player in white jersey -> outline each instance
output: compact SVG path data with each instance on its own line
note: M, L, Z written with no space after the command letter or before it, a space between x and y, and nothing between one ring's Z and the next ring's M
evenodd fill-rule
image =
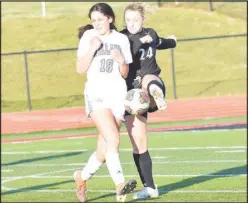
M150 92L149 94L154 98L150 105L149 112L153 112L159 109L164 111L166 104L164 97L165 95L165 87L163 82L159 77L160 69L156 62L156 49L167 49L176 47L176 39L174 35L167 38L159 38L156 31L150 28L143 28L144 18L144 10L143 3L132 3L125 8L124 14L124 18L127 29L122 30L121 32L128 36L131 43L131 48L133 55L133 63L129 65L130 69L127 79L128 89L138 88L142 88L146 91ZM139 116L127 115L125 117L125 122L133 148L133 157L144 188L145 189L137 193L132 197L135 199L142 199L155 198L159 196L159 192L157 186L154 182L152 172L152 161L148 151L147 118L147 112ZM100 140L98 144L97 152L101 152L100 150L105 143ZM80 27L78 37L81 38L83 32ZM102 157L104 157L104 151L102 151ZM143 55L147 55L148 57L144 58ZM140 80L136 80L138 75ZM88 27L90 30L92 27ZM155 99L156 96L157 102Z
M74 179L76 183L76 193L77 199L81 202L87 201L86 194L86 181L106 162L110 174L116 186L117 201L124 201L127 193L133 191L137 183L135 180L125 181L119 157L119 130L123 120L125 111L124 106L124 100L127 90L125 79L129 70L128 64L132 63L132 57L130 49L130 44L128 38L123 34L116 31L114 26L115 16L111 7L105 3L98 3L91 7L89 13L89 17L92 21L92 25L87 25L83 28L85 31L80 40L77 55L77 71L79 74L87 72L87 80L84 93L85 97L86 111L87 115L92 119L96 126L99 133L97 149L90 157L86 165L82 170L74 171ZM105 143L100 146L99 143ZM89 30L86 29L93 28Z
M85 85L85 89L84 93L85 97L86 112L89 117L92 111L103 108L109 108L113 111L114 116L123 121L123 112L125 111L123 102L127 89L126 83L124 77L126 76L122 76L120 70L120 63L115 60L112 55L114 50L123 54L125 64L128 64L132 62L132 57L130 53L130 48L128 38L120 33L113 29L110 34L106 35L102 35L98 36L98 31L94 29L91 29L86 31L80 41L78 51L78 57L83 56L90 48L90 39L97 37L101 40L101 46L96 52L87 71L87 81Z

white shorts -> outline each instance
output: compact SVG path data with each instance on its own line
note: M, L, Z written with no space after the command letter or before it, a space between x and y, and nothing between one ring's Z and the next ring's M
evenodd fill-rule
M99 90L100 89L94 88L88 88L86 89L84 94L85 98L85 108L86 114L89 118L90 117L90 113L96 110L103 109L110 109L115 117L120 119L123 121L125 120L124 117L125 112L124 101L127 91L126 83L125 85L121 84L119 85L112 85L113 89L107 89L103 88Z

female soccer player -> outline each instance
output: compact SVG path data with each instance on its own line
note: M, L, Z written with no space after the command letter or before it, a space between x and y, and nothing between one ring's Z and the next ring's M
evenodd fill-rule
M154 112L158 110L165 110L167 106L165 98L165 86L159 75L161 70L156 61L156 49L167 49L176 47L176 39L173 35L168 38L159 38L155 30L151 28L143 28L144 20L144 7L139 3L132 3L125 8L124 17L126 27L127 28L120 32L124 34L129 38L132 50L133 62L129 67L129 73L126 80L128 88L128 90L135 88L141 88L145 90L150 97L151 103L148 112ZM134 160L142 182L144 186L144 190L135 194L132 198L137 199L145 199L159 196L158 190L154 183L152 175L152 161L147 146L148 139L147 134L147 112L138 116L131 115L126 112L125 122L131 142L133 146L133 154Z
M165 86L159 75L161 71L156 61L156 50L174 48L176 47L176 39L173 35L167 38L160 38L152 28L143 28L144 18L144 7L139 3L134 3L126 6L124 13L125 23L127 28L121 31L123 34L127 35L130 41L133 59L133 63L129 65L129 72L126 79L128 90L135 88L141 88L148 92L151 99L151 103L148 112L153 112L166 109L167 105L165 98ZM145 188L140 192L134 195L133 199L145 199L159 196L158 190L154 183L152 175L152 163L150 155L148 151L147 144L148 139L147 134L147 113L137 116L130 115L126 111L125 118L126 122L125 122L131 142L133 146L133 154L134 160L142 182ZM101 147L105 144L99 137L98 142L97 153L102 157L102 161L104 161L104 152ZM79 30L79 39L82 35L82 30Z
M77 54L77 73L87 73L87 80L84 92L85 97L86 113L94 122L99 132L97 151L92 154L82 171L75 171L74 176L77 188L76 195L80 202L84 202L87 200L86 195L86 182L100 167L105 161L111 176L116 186L117 201L124 200L126 194L134 190L136 186L136 180L125 181L119 157L119 130L123 120L125 111L124 106L124 100L127 90L125 79L129 70L128 64L132 63L132 56L130 50L130 44L128 38L123 34L117 32L114 25L115 19L115 15L111 7L105 3L99 3L92 6L89 12L89 17L92 22L92 26L86 25L81 31L82 36L79 43ZM103 145L98 144L103 142Z

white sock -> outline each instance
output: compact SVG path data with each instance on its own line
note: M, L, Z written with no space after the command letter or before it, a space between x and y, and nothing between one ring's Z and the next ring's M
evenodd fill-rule
M96 152L93 152L93 153L90 157L87 163L83 169L81 173L81 176L83 180L87 180L93 176L99 169L103 164L103 163L98 160L96 156Z
M107 152L106 155L106 164L108 168L110 175L112 178L116 186L117 185L121 183L124 183L125 181L121 165L119 157L119 153L115 152Z

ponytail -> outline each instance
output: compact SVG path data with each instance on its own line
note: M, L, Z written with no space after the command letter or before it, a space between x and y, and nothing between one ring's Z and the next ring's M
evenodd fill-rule
M90 24L88 24L79 28L78 29L78 35L79 41L83 35L85 31L92 29L93 29L93 26Z
M110 29L113 29L117 31L117 29L115 25L113 24L115 23L111 23L110 25Z

